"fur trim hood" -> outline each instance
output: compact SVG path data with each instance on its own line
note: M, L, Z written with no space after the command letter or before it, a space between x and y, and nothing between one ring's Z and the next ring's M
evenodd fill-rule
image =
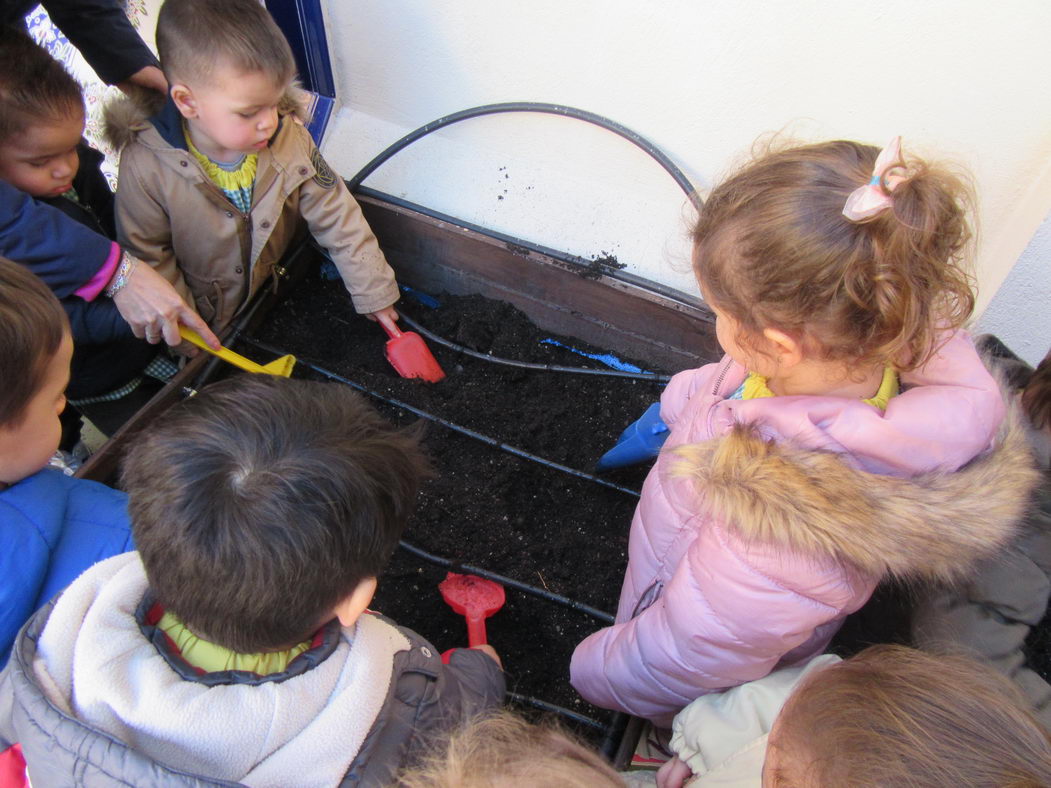
M181 117L170 98L151 90L139 88L133 90L127 95L109 101L103 109L103 132L106 143L118 151L134 140L139 133L152 125L170 143L174 132L177 128L181 137ZM291 116L305 124L310 120L310 95L294 82L283 94L278 105L279 116ZM185 148L185 143L172 146Z
M673 449L681 459L672 472L690 478L701 493L707 510L746 540L771 544L809 555L833 558L851 565L869 576L952 581L965 573L975 560L988 556L1013 538L1039 478L1017 412L1010 412L994 447L955 472L930 473L904 479L852 469L837 453L798 448L787 443L764 440L752 425L740 425L721 438Z

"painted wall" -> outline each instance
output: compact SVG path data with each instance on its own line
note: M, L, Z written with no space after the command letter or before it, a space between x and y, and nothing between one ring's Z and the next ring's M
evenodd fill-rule
M564 103L608 116L651 139L675 160L699 187L710 187L763 133L785 129L804 139L850 137L881 144L897 133L913 151L951 156L973 168L981 193L980 309L987 304L1028 244L1026 260L1051 260L1051 238L1032 235L1051 206L1051 103L1046 101L1046 77L1051 71L1051 3L1041 0L884 1L874 5L815 0L776 3L753 0L532 0L323 0L341 107L325 139L324 154L345 177L406 131L448 113L484 103L523 100ZM673 181L638 149L600 129L562 118L514 114L469 121L436 133L398 155L366 184L470 221L585 257L613 253L635 273L694 293L685 235L690 211ZM1051 282L1046 271L1035 270L1041 288Z

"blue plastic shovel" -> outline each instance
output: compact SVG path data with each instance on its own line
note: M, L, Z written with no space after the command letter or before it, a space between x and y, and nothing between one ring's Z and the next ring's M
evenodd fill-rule
M667 425L660 419L660 402L655 402L646 410L642 416L623 431L616 445L602 456L596 465L596 470L601 472L649 460L657 456L669 433Z

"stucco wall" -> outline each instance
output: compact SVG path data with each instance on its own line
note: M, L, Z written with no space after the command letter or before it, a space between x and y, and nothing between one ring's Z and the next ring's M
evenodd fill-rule
M450 112L493 101L530 100L570 104L608 116L650 138L678 162L699 187L708 187L765 132L787 128L805 139L848 137L879 143L901 133L908 149L951 156L973 168L981 193L983 243L978 261L981 307L991 298L1051 207L1051 104L1044 99L1051 58L1045 35L1051 28L1051 4L1041 0L922 2L894 0L862 5L834 0L799 0L789 3L742 1L533 0L530 4L503 0L325 0L325 13L341 106L324 144L324 153L343 175L350 175L377 152L409 130ZM638 274L695 292L688 270L684 233L689 212L673 181L630 144L585 124L547 116L506 115L460 123L414 145L370 178L367 184L489 227L587 257L610 251ZM1045 236L1030 251L1051 260Z

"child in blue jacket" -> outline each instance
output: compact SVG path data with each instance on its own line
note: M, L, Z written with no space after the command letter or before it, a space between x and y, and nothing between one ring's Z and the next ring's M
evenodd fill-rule
M48 464L58 447L61 431L59 416L64 407L73 345L68 320L59 302L45 284L25 268L0 257L0 378L4 381L0 389L0 668L6 663L14 637L29 616L94 562L133 549L124 494L99 484L72 478Z

